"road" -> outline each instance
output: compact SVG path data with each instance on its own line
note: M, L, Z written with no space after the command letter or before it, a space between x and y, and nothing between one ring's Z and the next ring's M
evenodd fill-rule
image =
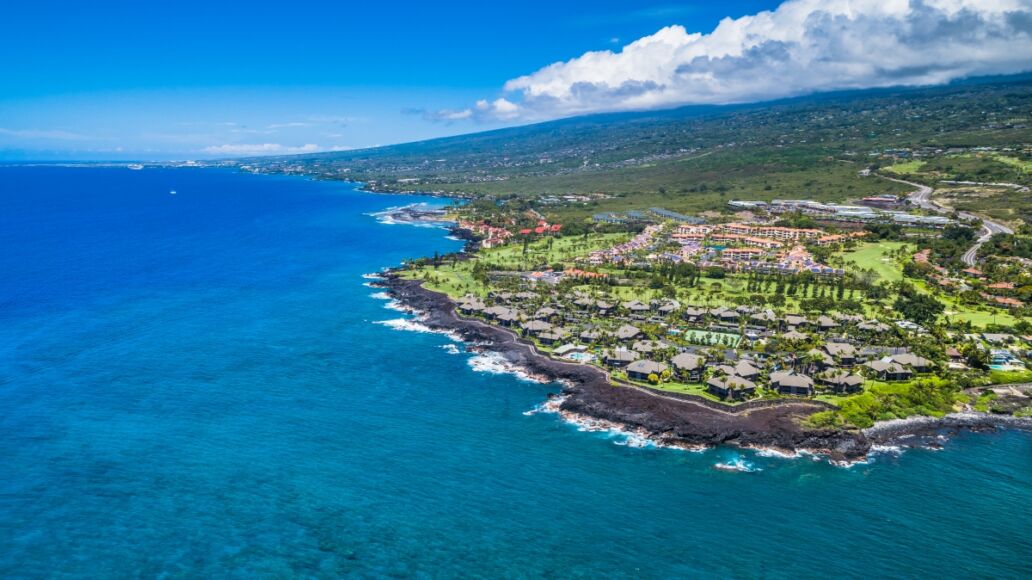
M978 249L994 235L1001 234L1013 234L1013 229L984 217L966 212L961 212L957 215L964 220L980 220L982 224L981 236L977 239L973 246L963 254L962 261L972 268L977 262ZM953 210L940 205L930 199L934 189L928 186L895 178L881 176L888 180L908 185L917 188L907 197L910 203L919 208L938 213L949 213Z

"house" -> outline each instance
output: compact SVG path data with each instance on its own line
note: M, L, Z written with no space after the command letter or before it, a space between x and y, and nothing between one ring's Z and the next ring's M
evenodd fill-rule
M911 367L915 372L922 373L930 371L933 364L929 360L911 353L904 353L891 356L890 361L906 366Z
M702 356L690 353L682 353L673 357L670 361L679 377L688 382L692 383L696 383L701 381L705 360Z
M824 350L840 364L847 366L853 366L856 362L856 356L857 352L855 347L851 344L838 342L830 342L824 345Z
M593 299L586 297L580 297L572 303L579 308L585 310L590 308L596 303Z
M542 332L537 337L541 344L546 345L551 345L562 340L563 337L559 334L555 332Z
M663 344L653 341L644 340L646 341L635 341L631 348L633 350L646 355L650 354L665 347Z
M666 364L648 360L637 360L627 365L626 370L628 377L633 380L644 381L648 381L649 375L654 374L658 376L669 368Z
M787 341L798 342L803 342L809 339L808 335L795 330L791 330L781 334L780 338Z
M825 351L814 349L807 352L807 362L811 369L822 370L829 368L835 365L835 360Z
M624 308L633 313L641 314L642 313L648 312L652 309L648 305L636 300L632 301L621 304Z
M663 315L668 315L673 313L679 309L681 305L678 301L672 299L668 299L657 304L657 312Z
M604 334L599 331L595 330L585 330L579 334L578 338L583 342L588 343L594 342L601 338Z
M862 391L864 381L863 377L855 374L851 374L844 370L840 369L834 369L817 376L817 382L822 385L826 386L832 391L837 394L847 394L856 393Z
M750 315L750 322L765 327L771 325L777 321L777 317L774 312L768 309L760 312L754 313Z
M817 324L818 328L822 331L829 331L840 326L838 322L831 318L832 317L821 315L817 320Z
M537 335L551 331L553 327L552 324L538 320L533 320L522 323L522 328L526 334Z
M754 380L760 376L761 370L752 365L747 361L739 361L734 368L733 374L742 378Z
M519 313L513 309L501 306L493 306L483 310L483 314L489 318L496 321L504 326L511 326L519 320Z
M625 324L618 328L615 333L616 338L621 341L627 341L632 340L639 336L641 333L640 329L632 325Z
M775 390L784 395L812 396L814 391L813 385L813 381L809 376L793 373L795 372L773 372L770 376L770 387Z
M563 357L570 354L578 352L585 352L586 348L582 345L567 343L555 348L552 352L557 356Z
M862 331L876 333L883 333L888 331L892 328L883 322L873 321L865 321L858 324L857 328Z
M694 323L700 322L706 314L706 310L692 307L687 307L683 312L683 316L686 321Z
M756 391L756 384L744 378L732 375L721 377L713 377L707 380L707 391L723 400L743 400L755 395Z
M784 317L785 324L792 328L796 328L808 326L809 322L804 316L792 314L789 314Z
M911 378L913 373L901 365L895 362L880 360L866 362L864 366L868 367L873 374L879 378L886 381L896 381L907 380Z
M487 308L485 303L481 299L474 297L465 297L458 303L458 308L461 313L467 314L471 314L475 312L482 312Z
M554 309L550 307L543 307L536 312L532 317L536 319L546 320L555 317L558 312Z
M606 351L603 355L603 360L608 366L615 367L624 367L640 358L640 354L634 351L623 349L616 349L611 351Z

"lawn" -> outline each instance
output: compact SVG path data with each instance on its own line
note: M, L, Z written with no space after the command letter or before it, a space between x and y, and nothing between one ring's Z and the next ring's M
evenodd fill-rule
M1008 384L1032 382L1032 370L1014 371L1006 371L992 370L990 373L990 379L992 384Z
M706 386L700 383L689 384L674 382L667 382L654 385L635 382L632 384L660 391L698 396L716 402L733 405L738 403L724 401L708 392Z
M1019 158L1000 155L994 155L993 157L998 161L1007 165L1018 168L1020 170L1025 173L1032 173L1032 161L1019 159Z
M1018 321L1013 315L1000 309L985 307L978 307L962 304L952 295L942 292L933 292L924 280L911 280L915 287L925 293L930 294L946 305L946 309L943 315L952 321L969 322L976 326L983 327L990 324L1013 325Z
M456 265L444 264L435 269L431 265L415 270L406 270L401 273L402 278L424 280L424 287L430 290L443 293L453 298L461 297L467 294L474 294L483 297L487 295L487 288L479 284L473 279L468 262L461 262Z
M584 236L543 237L529 243L525 255L522 242L518 241L500 247L484 250L478 253L478 259L488 263L511 269L523 269L545 264L565 263L596 250L614 246L629 239L629 234L590 234L586 240Z
M895 259L891 258L890 254L909 244L898 242L885 241L874 243L866 243L859 246L856 250L835 253L845 262L851 263L858 268L872 270L880 281L894 282L902 279L902 268Z
M909 175L920 172L925 164L923 161L915 160L895 164L891 166L883 168L883 170L899 175Z
M702 345L725 345L731 348L736 348L741 338L740 335L692 329L685 329L681 332L675 334L691 344ZM722 342L726 339L729 342Z

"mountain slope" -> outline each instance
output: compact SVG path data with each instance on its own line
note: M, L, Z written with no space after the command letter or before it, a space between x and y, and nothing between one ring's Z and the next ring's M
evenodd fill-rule
M1032 79L1026 76L971 82L935 88L879 90L832 94L752 105L688 107L658 112L597 115L367 150L248 160L265 170L290 170L372 182L374 188L386 190L432 190L497 195L525 195L599 192L616 197L600 205L607 209L653 202L676 209L712 207L722 197L809 197L834 200L904 188L898 184L858 177L858 171L871 164L891 162L897 154L886 149L921 149L929 155L938 149L985 147L1021 148L1032 142Z

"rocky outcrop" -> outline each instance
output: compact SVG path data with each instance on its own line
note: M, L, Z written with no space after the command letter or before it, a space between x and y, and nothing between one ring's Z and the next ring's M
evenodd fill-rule
M510 331L456 316L453 303L447 296L424 289L419 281L407 280L389 273L384 284L390 294L408 307L422 313L421 322L431 328L455 333L465 341L498 353L530 374L562 382L565 395L560 407L561 412L615 423L633 431L642 432L660 443L677 446L711 446L724 444L772 448L787 451L806 450L826 454L833 460L855 460L863 457L870 449L871 442L861 432L831 429L815 430L803 427L800 420L813 413L827 408L826 404L808 401L776 401L730 407L686 395L680 396L633 386L614 386L605 372L593 366L558 361L537 352L532 345L522 341Z

